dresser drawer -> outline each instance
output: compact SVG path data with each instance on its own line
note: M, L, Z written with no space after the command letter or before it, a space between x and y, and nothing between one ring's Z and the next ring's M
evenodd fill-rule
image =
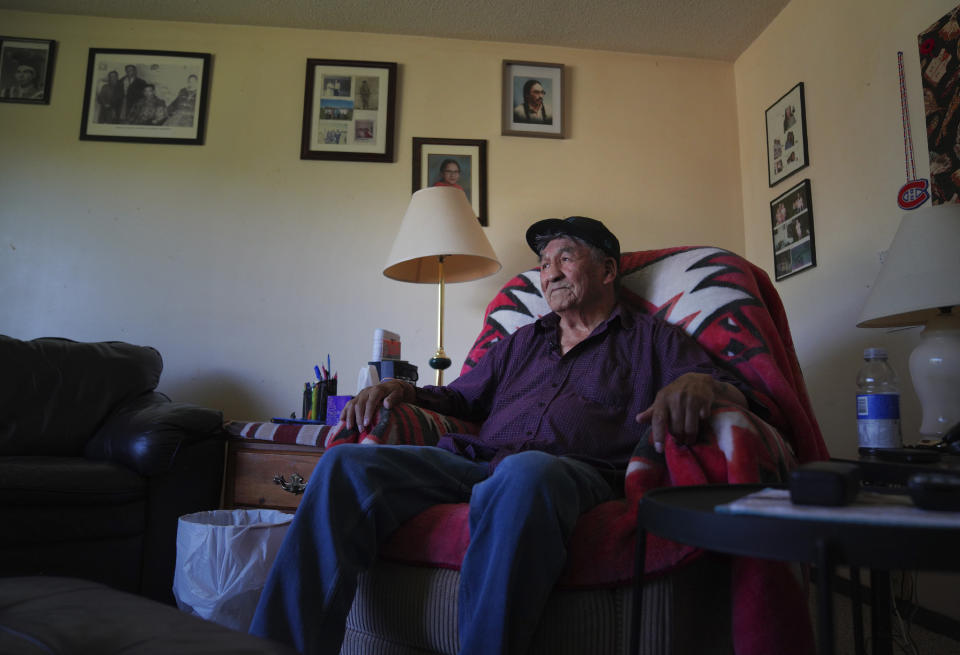
M303 496L286 491L273 480L279 474L289 483L293 474L299 474L305 481L309 481L315 467L323 453L322 449L302 446L263 444L253 444L245 442L231 441L228 449L227 476L225 488L224 506L228 508L243 507L295 510Z

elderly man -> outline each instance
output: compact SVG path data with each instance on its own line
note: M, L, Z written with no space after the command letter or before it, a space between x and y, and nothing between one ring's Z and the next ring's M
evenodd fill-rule
M380 543L403 522L435 504L470 502L470 544L462 563L459 599L461 654L526 653L546 601L565 564L566 543L580 514L613 497L635 446L647 438L661 451L667 428L681 442L693 441L714 402L722 400L746 406L746 397L685 332L617 302L619 242L600 221L583 217L541 220L527 230L527 241L540 258L542 291L553 312L494 345L476 367L447 386L418 388L393 379L362 391L340 415L349 427L368 427L381 408L407 401L471 421L483 421L480 435L447 435L437 447L341 445L331 449L320 460L273 568L251 626L251 632L290 643L305 653L339 653L358 573L374 561Z

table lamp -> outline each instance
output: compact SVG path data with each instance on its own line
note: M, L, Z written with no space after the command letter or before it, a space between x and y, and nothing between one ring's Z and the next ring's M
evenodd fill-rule
M443 348L444 302L445 284L479 279L496 273L501 267L464 192L457 187L429 187L417 191L413 194L388 258L383 274L392 279L408 282L438 284L438 333L437 350L428 363L436 372L436 385L442 385L443 372L451 363Z
M914 386L922 407L921 435L927 437L940 436L960 421L960 308L960 205L951 203L923 208L904 216L860 316L857 327L896 327L924 325L919 344L910 355L909 367Z

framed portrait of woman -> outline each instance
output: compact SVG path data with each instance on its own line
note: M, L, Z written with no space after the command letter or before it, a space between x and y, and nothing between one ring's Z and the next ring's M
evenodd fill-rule
M413 137L413 165L412 192L431 186L451 186L463 190L482 226L487 226L486 140L425 138Z

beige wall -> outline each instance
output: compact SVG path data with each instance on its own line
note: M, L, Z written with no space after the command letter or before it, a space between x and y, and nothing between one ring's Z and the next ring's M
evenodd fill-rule
M533 219L582 213L606 220L628 249L697 243L714 244L743 252L733 64L509 44L318 31L138 21L0 12L5 33L59 41L55 78L50 106L0 104L0 194L0 332L21 338L56 335L82 340L119 339L157 346L167 362L160 387L174 397L221 407L229 418L264 418L299 411L301 384L312 377L312 366L329 352L346 393L355 390L357 371L369 359L374 328L384 327L401 333L404 355L432 380L426 361L436 345L435 288L389 281L380 273L410 195L412 136L488 139L490 227L486 231L505 268L497 277L448 287L447 348L457 371L480 327L483 309L504 280L534 263L521 234ZM84 78L89 47L134 48L208 52L214 55L206 145L196 147L78 140ZM301 161L299 155L306 58L364 59L399 62L397 163ZM560 140L499 136L501 62L504 58L565 63L570 69L570 139Z
M786 307L799 358L818 419L832 456L856 457L857 439L854 404L855 382L864 346L886 346L901 381L902 426L905 442L917 441L921 411L909 377L907 357L918 341L918 330L891 332L854 327L880 265L879 252L888 249L903 213L896 205L897 191L906 181L896 52L903 51L918 177L930 177L917 41L918 34L956 5L957 0L843 0L793 0L735 63L746 247L746 256L773 273L769 202L804 177L811 179L818 266L776 284ZM769 188L766 169L764 110L800 81L804 81L811 166ZM956 591L957 575L922 580L920 603L960 618Z
M929 167L916 35L957 4L955 0L928 0L922 4L905 0L850 0L841 3L830 0L793 0L735 64L746 247L746 256L773 273L769 202L805 177L811 180L818 267L776 284L785 304L814 408L833 456L856 456L857 442L854 405L856 375L864 346L885 346L901 379L904 440L912 442L918 438L920 410L908 375L907 356L917 341L918 330L891 333L854 327L880 265L880 252L888 248L903 213L896 204L897 191L906 181L896 52L903 51L918 176L928 177ZM764 110L801 80L805 85L810 166L769 188L766 167Z

